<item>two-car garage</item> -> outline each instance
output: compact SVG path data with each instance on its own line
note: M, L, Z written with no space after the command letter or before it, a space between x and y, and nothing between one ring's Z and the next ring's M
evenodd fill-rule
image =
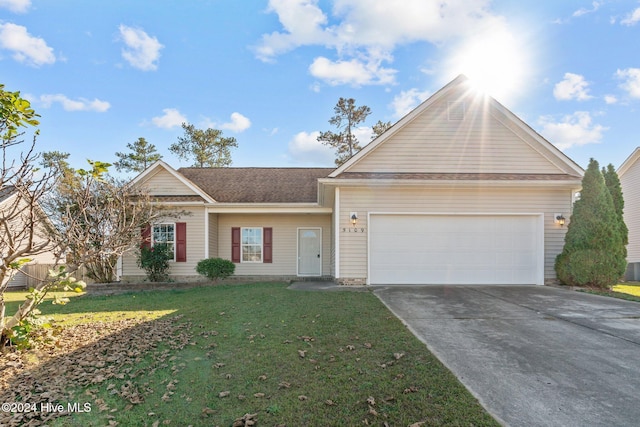
M392 284L544 284L544 247L543 216L539 214L479 214L469 215L455 214L447 215L370 213L369 218L369 283L373 285Z

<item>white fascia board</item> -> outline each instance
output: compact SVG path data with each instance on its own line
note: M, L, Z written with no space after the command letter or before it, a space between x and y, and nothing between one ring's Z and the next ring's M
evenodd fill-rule
M556 188L563 187L574 189L575 188L581 188L581 179L576 178L575 180L503 180L416 180L372 179L328 179L328 182L322 182L326 185L331 185L339 187L427 187L431 188L452 187L462 188L463 187L470 187L474 188L481 187L543 187L552 186Z
M256 214L273 213L317 214L329 214L334 211L331 207L322 207L315 203L309 204L254 204L226 203L216 203L207 206L207 213L252 213Z
M640 147L637 147L633 152L622 164L618 169L617 172L618 176L620 177L625 174L628 169L640 158Z

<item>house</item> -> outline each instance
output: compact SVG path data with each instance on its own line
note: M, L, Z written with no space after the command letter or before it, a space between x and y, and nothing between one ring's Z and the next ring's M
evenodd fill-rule
M45 235L44 227L38 227L34 229L28 202L14 186L6 186L0 190L0 223L2 227L0 231L0 251L3 257L13 248L19 250L27 247L29 239L33 240L32 246L37 254L26 254L23 258L32 259L29 263L23 266L8 282L7 287L12 288L26 288L30 281L27 274L32 273L41 276L42 272L36 266L47 266L55 262L55 255L48 249L48 240ZM44 215L38 206L37 213ZM8 228L8 232L4 229L6 224ZM36 219L36 224L41 220Z
M343 284L541 284L556 280L553 262L562 249L575 192L579 191L584 170L567 157L497 101L474 90L464 76L457 77L337 169L309 168L173 168L160 160L134 179L133 184L146 186L160 202L189 211L191 215L153 226L153 238L170 241L176 248L171 272L177 279L193 276L196 263L206 257L222 257L236 262L236 276L281 278L326 277ZM123 259L123 280L143 279L143 273L135 267L135 257Z
M627 248L627 260L628 264L625 279L636 281L640 281L640 146L634 150L634 151L623 163L617 171L621 185L625 204L623 216L629 232L628 235L629 240Z

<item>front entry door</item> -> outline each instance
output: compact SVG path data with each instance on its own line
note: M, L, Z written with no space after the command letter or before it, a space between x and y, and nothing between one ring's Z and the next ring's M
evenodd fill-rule
M298 231L298 276L321 276L322 274L321 228L300 228Z

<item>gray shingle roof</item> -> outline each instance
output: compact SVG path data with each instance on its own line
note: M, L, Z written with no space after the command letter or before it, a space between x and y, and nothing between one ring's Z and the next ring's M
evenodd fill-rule
M195 184L218 202L225 203L317 203L318 179L328 176L335 168L179 168L178 172Z

